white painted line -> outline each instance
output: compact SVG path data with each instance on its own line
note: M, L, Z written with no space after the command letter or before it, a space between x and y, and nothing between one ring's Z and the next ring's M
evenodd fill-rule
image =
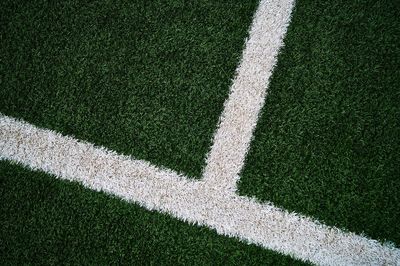
M265 93L265 87L272 70L277 52L284 34L292 6L292 1L270 0L262 0L254 20L250 35L235 82L231 90L232 94L226 104L220 126L215 136L216 143L211 150L208 161L211 165L205 170L205 179L201 181L191 180L170 170L157 168L146 162L119 155L106 149L28 124L0 114L0 159L18 162L30 168L44 171L62 179L77 181L89 188L110 193L128 201L137 203L146 208L162 211L182 220L213 228L220 234L236 237L248 242L321 265L400 265L400 250L389 246L384 246L376 241L321 224L308 218L284 211L267 204L261 204L251 199L234 194L236 177L242 165ZM222 138L235 138L236 134L244 139L225 142ZM257 81L248 80L247 75L256 75ZM262 50L272 48L270 56L264 54ZM278 39L274 37L263 38L263 35L274 34ZM245 91L246 85L251 89L250 93ZM228 149L239 148L237 153ZM240 102L240 97L249 98ZM229 145L227 150L222 145ZM270 60L266 64L263 60Z
M79 182L88 188L109 193L128 201L137 203L148 209L168 213L182 220L213 228L220 234L237 237L245 241L257 244L270 249L321 265L348 265L363 264L400 265L400 250L382 245L378 242L355 234L342 232L338 229L319 224L308 218L284 211L267 204L261 204L251 199L234 195L225 195L207 186L204 182L191 180L172 171L155 167L146 162L119 155L100 147L95 147L90 144L21 122L0 114L0 159L18 162L25 166L52 174L59 178Z
M239 174L244 164L246 154L258 119L259 113L264 103L265 95L273 69L276 63L278 52L283 43L283 39L290 21L291 12L294 4L294 0L273 0L269 1L262 1L254 17L249 39L244 50L242 60L240 64L228 99L225 103L219 126L214 137L214 143L208 156L203 176L205 182L209 183L209 186L219 190L223 193L235 193Z

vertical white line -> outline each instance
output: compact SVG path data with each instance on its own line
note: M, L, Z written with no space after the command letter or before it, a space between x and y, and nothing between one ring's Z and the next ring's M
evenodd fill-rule
M242 169L254 129L257 123L259 113L264 103L266 92L272 72L277 60L278 51L283 44L283 39L290 21L291 14L294 4L294 0L262 0L253 20L249 35L249 39L246 43L241 62L239 66L228 98L224 105L224 110L220 118L219 126L214 136L214 142L207 158L203 176L204 185L224 193L235 192L239 173Z

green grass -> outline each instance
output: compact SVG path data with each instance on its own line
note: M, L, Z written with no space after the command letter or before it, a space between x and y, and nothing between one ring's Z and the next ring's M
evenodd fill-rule
M267 250L216 234L216 232L207 228L194 226L157 212L148 211L134 204L130 204L105 194L89 190L76 183L58 180L54 177L40 172L34 172L4 161L0 161L0 260L2 265L44 265L74 264L85 265L134 264L159 265L303 265L303 263Z
M210 0L190 1L130 1L126 0L110 1L79 1L75 0L59 1L7 1L0 1L1 18L0 33L0 111L7 115L22 118L36 125L54 130L83 139L122 153L182 172L190 176L199 177L226 97L237 65L239 61L249 26L258 1L214 1Z
M193 177L199 177L238 62L257 1L214 1L210 0L188 1L76 1L37 1L0 1L0 112L80 139L178 171ZM271 202L280 207L316 218L320 221L400 246L400 45L400 5L395 1L346 1L298 0L271 83L268 96L239 183L240 194ZM4 264L178 264L292 265L301 263L286 256L216 234L213 230L188 224L163 214L149 211L106 194L89 190L76 183L62 181L44 173L36 172L2 161L0 167L0 262Z
M400 4L395 1L344 1L298 1L285 41L285 47L281 52L271 83L269 92L240 181L239 190L242 195L254 196L262 201L270 201L280 207L312 216L330 225L334 225L384 241L389 240L400 246L400 71Z

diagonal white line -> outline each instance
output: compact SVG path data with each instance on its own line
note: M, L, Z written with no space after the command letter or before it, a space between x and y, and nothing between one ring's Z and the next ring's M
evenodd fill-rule
M205 170L205 179L201 181L193 181L170 170L157 168L146 162L119 155L106 149L28 124L0 114L0 159L15 161L33 169L39 169L62 179L77 181L89 188L104 191L131 202L135 202L148 209L153 209L168 213L182 220L213 228L220 234L236 237L248 242L321 265L387 264L392 265L400 265L400 250L393 247L385 246L376 241L321 224L309 218L284 211L267 204L261 204L252 199L238 196L233 193L236 181L235 177L240 170L258 114L263 102L265 87L261 82L267 82L275 62L277 50L268 50L269 45L275 49L279 49L288 21L293 1L269 0L261 2L253 23L250 35L236 79L231 90L232 94L225 105L224 115L215 137L217 143L219 137L232 138L239 134L243 140L228 142L221 141L211 149L208 161L211 165ZM232 152L219 145L238 145L239 153ZM259 79L252 84L246 75L256 75ZM249 100L237 101L236 97L249 97ZM243 88L251 88L251 93L246 93ZM233 128L229 127L229 123L238 123ZM277 35L264 39L263 35ZM269 61L269 66L264 65L264 59ZM272 54L264 55L265 49ZM241 129L242 122L247 129ZM252 103L256 103L256 108L252 108ZM228 165L220 167L218 163ZM242 70L243 66L250 71ZM236 120L234 116L242 117ZM253 112L249 116L246 112ZM229 146L230 150L236 146Z
M75 139L16 120L0 114L0 159L18 162L33 169L41 170L54 175L59 178L79 182L88 188L109 193L131 202L135 202L148 209L153 209L168 213L182 220L213 228L220 234L237 237L248 242L257 244L270 249L321 265L343 265L368 264L393 265L400 264L400 250L392 247L383 246L379 242L334 228L323 225L308 218L284 211L267 204L261 204L251 199L234 195L225 195L216 190L210 188L200 181L193 181L172 171L155 167L146 162L119 155L100 147L98 148L89 143L82 142Z
M277 60L277 54L283 43L283 38L286 32L294 2L294 0L275 0L271 1L262 1L254 17L249 39L244 50L242 60L239 67L228 99L224 105L224 110L220 118L220 123L214 137L213 145L207 159L207 163L203 174L204 180L209 186L219 190L223 193L235 192L239 173L243 167L245 158L260 111L264 103L266 91L272 72Z

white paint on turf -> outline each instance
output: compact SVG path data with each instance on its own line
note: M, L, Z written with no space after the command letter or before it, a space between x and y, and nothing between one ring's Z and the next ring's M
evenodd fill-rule
M182 220L213 228L220 234L231 236L304 260L323 265L387 264L400 265L400 250L393 247L383 245L376 241L321 224L309 218L285 211L268 204L261 204L252 199L235 195L237 175L242 167L259 111L264 101L266 85L271 74L275 59L288 23L293 1L289 0L262 0L255 16L244 54L218 129L215 135L215 142L207 160L208 165L204 173L205 177L202 181L191 180L170 170L158 168L147 162L130 158L91 144L22 122L0 114L0 159L18 162L25 166L52 174L59 178L79 182L88 188L109 193L131 202L135 202L148 209L168 213ZM252 74L256 80L252 82Z
M36 170L41 170L59 178L78 182L91 189L110 193L128 201L137 203L148 209L168 213L182 220L213 228L220 234L237 237L248 242L257 244L270 249L321 265L332 265L377 264L393 265L400 263L400 250L382 245L376 241L315 222L311 219L276 208L268 204L261 204L252 199L231 194L226 195L210 187L204 182L191 180L170 170L157 168L147 162L120 155L101 147L74 139L49 130L39 128L0 114L0 159L13 161Z
M266 92L272 72L277 60L278 51L283 44L283 39L290 21L291 12L294 4L294 0L262 1L254 17L246 46L231 89L229 97L225 103L223 112L220 118L219 126L215 134L212 148L207 158L203 176L204 180L209 186L219 190L223 193L234 193L237 187L236 183L239 178L239 174L243 166L257 120L265 99Z

